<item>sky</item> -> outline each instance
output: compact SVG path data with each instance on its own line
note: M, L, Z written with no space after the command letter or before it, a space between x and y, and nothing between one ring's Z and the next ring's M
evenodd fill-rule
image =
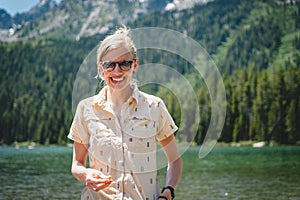
M18 12L20 13L28 11L37 4L40 0L0 0L0 8L4 9L12 16L16 14ZM54 0L58 3L62 0Z

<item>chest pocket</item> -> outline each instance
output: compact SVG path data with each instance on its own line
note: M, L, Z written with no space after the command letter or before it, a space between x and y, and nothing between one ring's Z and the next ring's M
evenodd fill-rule
M122 147L121 138L116 135L110 127L109 129L109 123L110 119L103 118L101 119L97 117L93 118L92 118L87 121L87 126L90 132L89 153L92 157L100 162L105 163L110 163L109 166L113 161L117 160L120 160L121 158L118 153Z
M101 118L94 115L95 116L88 116L86 122L89 133L91 137L99 136L100 137L109 137L113 134L112 133L108 127L108 124L110 119L108 118Z
M128 127L126 131L127 134L132 137L139 139L145 139L153 137L155 137L156 133L156 122L148 118L142 118L132 117L128 122Z
M133 152L145 152L154 151L152 150L156 148L156 122L150 119L146 118L131 117L128 121L126 130L124 136L124 141L127 145L130 151Z

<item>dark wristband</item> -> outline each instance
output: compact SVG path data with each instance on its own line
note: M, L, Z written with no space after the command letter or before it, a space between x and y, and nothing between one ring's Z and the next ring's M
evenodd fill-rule
M171 186L165 186L164 188L163 186L162 192L160 193L162 193L167 189L169 189L171 193L172 199L176 198L175 197L175 189Z
M162 195L158 196L158 199L162 198L163 199L167 200L169 199L165 196Z

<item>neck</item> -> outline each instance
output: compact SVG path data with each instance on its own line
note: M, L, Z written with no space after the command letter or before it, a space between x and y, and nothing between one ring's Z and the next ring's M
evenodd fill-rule
M120 106L128 100L128 99L132 94L132 88L129 86L123 89L114 89L109 87L107 93L107 100L111 102L113 106L119 107Z

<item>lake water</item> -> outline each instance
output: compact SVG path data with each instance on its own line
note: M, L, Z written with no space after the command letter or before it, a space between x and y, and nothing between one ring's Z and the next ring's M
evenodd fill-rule
M198 158L199 147L191 147L183 154L184 165L184 169L181 180L176 191L176 200L214 200L239 199L256 200L260 199L285 200L296 200L300 199L300 147L266 147L262 148L240 147L215 147L212 152L202 159ZM74 179L70 173L72 148L68 147L55 146L47 147L35 147L33 150L26 147L21 147L17 149L13 147L0 147L0 199L80 199L80 194L83 184ZM164 183L164 174L165 168L159 171L158 181L162 184Z

